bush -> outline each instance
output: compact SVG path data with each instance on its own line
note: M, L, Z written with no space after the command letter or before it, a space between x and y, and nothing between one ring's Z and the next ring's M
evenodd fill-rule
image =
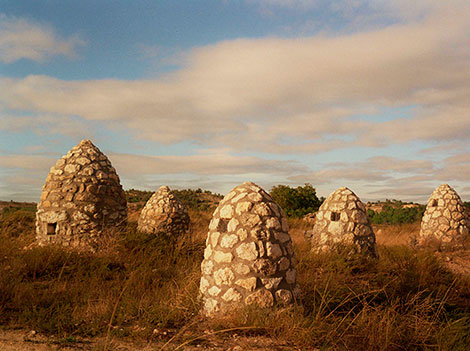
M369 209L368 211L368 215L372 224L393 224L412 223L421 220L425 210L425 206L413 207L410 208L396 207L388 205L384 205L381 212L377 212Z
M299 186L296 188L291 188L290 186L282 185L278 185L272 188L270 194L276 203L283 209L287 216L296 217L301 217L307 214L318 210L323 200L318 199L315 188L313 188L311 184L306 184L303 186Z
M223 197L219 194L214 194L208 190L203 191L199 188L195 190L191 189L176 190L172 190L173 195L182 202L189 208L195 210L208 210L216 207L218 203Z
M153 194L155 192L149 191L144 191L133 189L129 189L131 190L125 190L126 199L128 203L145 202L147 202Z

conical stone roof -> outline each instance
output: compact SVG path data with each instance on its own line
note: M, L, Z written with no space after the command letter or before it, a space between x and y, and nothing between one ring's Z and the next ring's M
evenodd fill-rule
M210 224L203 261L201 265L202 273L200 284L200 290L203 300L203 313L209 316L234 310L244 305L257 305L263 307L269 307L275 304L286 304L291 303L296 292L296 261L285 215L282 210L262 188L251 182L246 182L236 187L225 196L215 211Z
M37 240L39 244L55 243L67 246L95 249L100 235L104 229L111 230L125 225L127 218L127 206L125 196L119 178L107 157L89 140L84 140L74 147L51 168L46 180L38 207L36 218L36 226Z
M138 230L147 233L163 234L170 236L177 236L189 230L190 220L186 206L172 194L168 186L161 186L157 192L153 194L151 198L147 202L142 211L138 221Z
M443 184L436 189L429 198L427 206L421 222L421 228L418 240L418 246L426 246L429 244L436 244L446 246L460 246L464 240L468 237L469 229L468 217L461 199L454 189L447 184Z
M329 195L320 207L317 213L315 223L312 231L306 233L306 237L311 241L312 250L317 252L330 250L339 246L352 246L358 251L374 257L377 255L376 248L376 239L366 212L366 207L353 191L345 187L341 187Z

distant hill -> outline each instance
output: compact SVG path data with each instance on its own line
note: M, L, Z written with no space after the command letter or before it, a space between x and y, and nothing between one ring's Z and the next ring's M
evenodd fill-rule
M0 213L10 211L15 211L21 209L33 211L36 211L36 208L37 204L33 202L26 202L6 201L0 201Z

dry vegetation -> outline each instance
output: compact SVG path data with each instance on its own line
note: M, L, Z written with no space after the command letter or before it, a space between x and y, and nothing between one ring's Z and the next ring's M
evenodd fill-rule
M239 343L243 349L254 349L248 346L250 338L258 340L258 349L283 350L301 349L352 350L467 350L470 343L470 280L468 275L453 274L433 253L413 250L406 245L411 233L418 231L418 224L377 227L380 259L376 261L336 254L312 255L302 236L307 223L299 219L291 220L290 224L296 252L300 262L298 266L299 283L303 292L301 299L293 308L269 310L245 309L224 320L206 321L199 316L198 287L203 248L211 212L191 210L192 228L191 234L175 242L137 233L135 220L129 224L127 232L108 237L101 252L95 255L70 251L55 247L34 247L34 212L19 209L1 214L0 222L0 323L3 328L27 328L55 338L59 346L72 345L85 336L99 339L92 348L98 350L113 350L119 340L128 340L153 349L177 350L194 349L225 350Z

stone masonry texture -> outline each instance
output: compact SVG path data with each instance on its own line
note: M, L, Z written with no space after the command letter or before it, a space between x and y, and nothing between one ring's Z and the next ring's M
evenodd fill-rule
M434 244L446 247L459 247L468 236L469 232L469 219L461 199L454 189L447 184L443 184L436 189L430 197L424 214L422 220L420 233L417 240L418 246L426 246Z
M190 220L186 206L177 199L175 197L167 186L161 186L157 192L153 194L146 204L142 211L138 221L138 230L145 233L163 234L168 236L175 237L188 231L190 223Z
M236 187L225 196L215 211L209 227L203 261L201 265L202 275L200 283L200 290L203 300L203 313L207 316L227 313L245 305L256 305L260 307L270 307L276 304L291 304L298 291L296 284L296 260L286 218L283 211L263 189L251 182L246 182Z
M44 185L36 216L36 228L37 240L40 245L54 243L66 246L95 250L103 230L112 230L125 227L127 219L127 206L125 196L119 178L107 157L89 140L84 140L74 147L51 168Z
M366 207L356 195L349 189L345 187L341 187L329 195L320 207L317 213L315 224L312 231L306 232L306 238L311 242L312 251L318 252L331 250L339 246L349 246L353 248L357 251L373 257L377 257L376 243L376 239L366 212Z

